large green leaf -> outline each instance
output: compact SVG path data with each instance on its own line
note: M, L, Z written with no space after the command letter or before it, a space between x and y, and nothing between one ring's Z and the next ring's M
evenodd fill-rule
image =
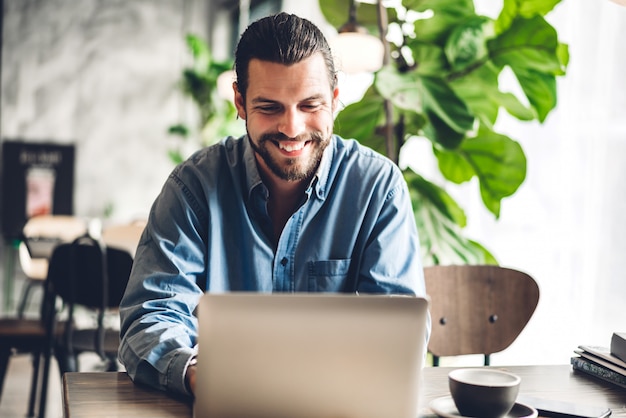
M403 134L403 139L414 136L420 136L422 132L424 127L428 122L422 113L419 113L411 111L404 111L400 109L394 108L394 115L398 115L398 121L395 123L402 123L403 127L402 131L404 135Z
M333 26L338 29L348 21L351 0L319 0L320 9L325 19ZM376 4L356 2L356 17L357 23L369 29L372 34L378 36L377 30L378 26L378 8ZM397 20L396 12L394 8L386 8L389 22Z
M449 66L443 48L439 45L423 42L417 39L411 39L407 41L407 46L412 52L416 67L415 71L419 74L424 75L439 76L445 72L449 72Z
M457 147L467 132L473 128L474 122L474 117L469 110L467 106L442 78L426 76L420 76L419 79L422 95L422 103L424 112L432 125L425 130L429 137L447 148L453 148Z
M531 120L535 118L535 114L523 104L511 93L504 93L499 90L499 80L498 82L499 70L494 66L488 62L470 73L461 77L454 78L450 83L450 85L456 93L466 104L474 115L487 127L492 128L498 115L499 108L503 107L512 115L521 120Z
M414 213L420 239L422 258L424 265L444 264L497 264L495 258L481 245L464 237L461 229L465 224L465 214L455 201L440 187L426 180L411 170L405 170L404 174L409 186Z
M529 18L537 14L541 15L545 15L551 11L561 0L504 0L503 7L495 23L496 32L500 33L508 28L516 17L520 16Z
M401 73L393 67L387 65L376 74L374 85L383 97L389 99L396 107L407 110L418 112L422 111L422 103L419 79L419 75L414 72Z
M486 17L480 16L471 16L455 27L452 31L446 42L445 49L446 56L451 66L453 71L461 70L485 58L488 54L486 43L487 36L492 35L491 20Z
M517 78L532 107L536 111L538 120L543 123L549 112L556 107L557 102L556 79L554 75L542 73L535 71L516 68L514 71Z
M460 183L470 179L472 170L479 180L481 195L484 204L495 216L499 217L501 199L512 195L524 181L526 174L526 157L520 145L508 137L482 128L476 137L465 140L458 149L454 151L437 149L435 153L438 159L441 172L447 179L456 183Z
M406 9L413 10L420 12L423 12L427 10L432 10L435 14L439 13L443 13L460 17L471 15L475 13L474 4L473 0L402 0L402 4Z
M385 116L384 111L384 99L371 87L359 102L352 103L339 112L335 120L334 127L334 132L346 138L355 138L360 142L384 154L385 150L384 138L376 134L376 127L383 124Z
M539 14L531 18L516 18L508 29L496 38L488 42L489 47L494 63L500 66L507 65L511 67L536 114L539 121L543 122L549 112L556 106L556 75L563 75L569 56L566 46L558 42L556 31Z
M466 158L466 154L460 150L440 150L436 147L434 147L434 152L438 160L439 169L446 179L456 184L461 184L470 180L476 175L476 171L470 161Z
M565 74L557 52L559 45L556 30L541 16L537 15L531 18L516 18L507 30L487 43L492 58L495 64L499 66L509 65L513 69L520 68L558 75Z
M475 16L473 0L403 0L402 5L408 9L423 12L429 10L433 12L433 16L425 19L418 19L414 24L414 30L417 38L423 42L432 43L436 43L443 47L447 38L455 26L469 16Z

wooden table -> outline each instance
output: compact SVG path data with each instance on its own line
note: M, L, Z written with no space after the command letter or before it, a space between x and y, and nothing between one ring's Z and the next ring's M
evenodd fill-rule
M63 378L63 397L64 417L69 418L94 418L105 417L118 418L142 416L155 418L176 417L192 417L192 402L188 399L173 396L147 387L134 384L125 373L121 372L66 373ZM520 393L522 395L608 407L613 411L611 417L626 417L626 390L573 371L570 365L530 366L493 367L513 372L522 378ZM449 395L447 379L447 374L454 368L440 367L428 367L424 369L420 411L420 418L434 417L428 406L429 402L439 397Z

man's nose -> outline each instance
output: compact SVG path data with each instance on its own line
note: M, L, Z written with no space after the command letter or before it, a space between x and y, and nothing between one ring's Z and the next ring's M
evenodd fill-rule
M295 138L304 133L306 125L304 115L297 109L287 109L283 114L279 123L278 131L290 138Z

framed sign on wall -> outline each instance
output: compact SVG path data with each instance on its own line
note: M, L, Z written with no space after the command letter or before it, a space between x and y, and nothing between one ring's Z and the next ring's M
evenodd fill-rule
M5 238L18 238L25 223L31 216L50 214L73 214L74 165L75 155L75 146L41 142L28 142L16 140L4 140L2 144L2 233Z

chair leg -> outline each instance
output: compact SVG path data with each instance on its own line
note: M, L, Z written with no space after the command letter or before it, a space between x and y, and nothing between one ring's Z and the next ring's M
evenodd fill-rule
M106 367L106 371L109 372L114 372L118 371L117 358L115 355L107 355L106 358L106 363L107 363Z
M31 382L31 386L29 398L27 417L34 417L35 412L36 400L39 384L39 375L40 361L41 353L38 352L33 354L33 368Z
M2 346L0 349L0 399L1 399L5 377L8 366L9 359L11 355L11 348L8 346Z
M485 354L484 357L484 364L485 366L489 366L490 364L490 356L489 354Z
M79 368L77 355L68 353L68 350L61 346L57 346L54 352L56 357L60 372L61 376L67 372L78 372Z
M46 348L43 354L43 364L42 377L40 383L40 389L38 418L45 418L46 408L47 395L49 376L50 365L52 353L50 348Z

